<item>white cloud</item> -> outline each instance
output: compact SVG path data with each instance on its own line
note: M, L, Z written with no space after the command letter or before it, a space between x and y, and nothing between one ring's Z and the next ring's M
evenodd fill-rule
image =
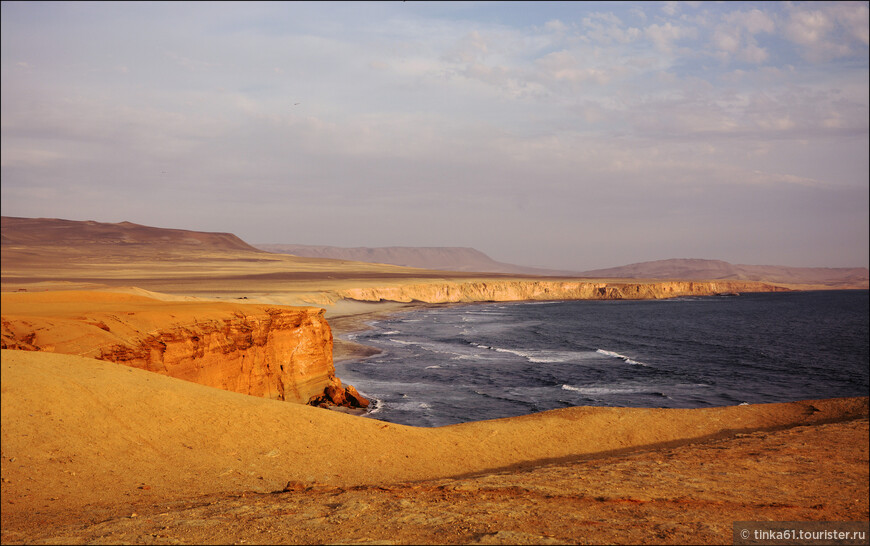
M585 42L597 45L609 45L613 43L624 44L630 43L640 38L642 34L640 29L633 27L627 27L619 18L612 14L593 13L582 19L582 25L585 30L583 35Z
M870 9L865 2L848 2L835 5L829 8L838 22L847 32L850 36L861 43L866 46L870 43Z
M661 8L662 12L670 16L675 16L679 10L679 3L673 0L669 0L664 2Z
M767 61L770 57L767 49L760 47L757 44L751 43L745 46L739 53L738 58L746 62L756 64L761 64Z
M711 36L710 42L715 51L715 56L726 63L735 59L749 63L758 64L766 62L770 57L769 52L766 48L759 46L756 40L756 35L762 33L773 33L775 29L775 23L771 17L756 8L747 12L741 11L730 12L725 14L720 18L722 22L716 24Z
M739 50L741 45L741 38L739 30L735 29L727 29L719 28L713 33L712 41L717 49L733 54Z
M582 65L571 52L563 50L550 53L537 60L536 64L541 68L541 73L544 78L560 82L564 81L576 83L591 82L600 85L606 85L610 80L610 74L604 69Z
M675 25L667 22L662 25L656 24L650 25L644 29L644 34L654 45L658 50L664 53L670 53L676 42L688 38L692 38L696 36L696 31L694 28Z
M447 59L455 62L468 63L476 62L486 57L487 53L487 42L477 30L471 32L461 39L456 45L446 56Z
M775 23L773 18L765 13L757 9L753 9L747 12L739 11L729 13L724 16L725 21L737 27L751 35L762 33L773 33L775 30Z
M866 4L857 2L848 2L844 3L824 3L803 9L802 5L791 6L784 24L784 36L801 47L802 55L811 62L821 62L853 55L856 47L866 48L868 41L868 10Z

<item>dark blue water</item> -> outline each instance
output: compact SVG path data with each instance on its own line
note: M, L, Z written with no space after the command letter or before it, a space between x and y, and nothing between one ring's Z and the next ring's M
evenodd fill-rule
M869 340L868 329L868 291L820 291L640 301L583 301L479 304L414 310L373 324L372 330L352 335L355 341L383 349L379 355L339 365L339 376L376 402L371 416L385 421L416 426L438 426L469 421L506 417L577 405L687 408L868 395Z

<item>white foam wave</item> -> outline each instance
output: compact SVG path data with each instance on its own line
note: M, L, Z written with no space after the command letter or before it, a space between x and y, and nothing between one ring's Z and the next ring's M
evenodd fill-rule
M431 409L431 407L428 403L424 402L412 401L414 402L391 403L391 408L395 410L404 411L414 412L423 411Z
M526 351L522 351L502 348L494 347L491 349L497 352L507 353L526 358L530 358L535 355Z
M475 343L471 343L471 345L482 349L511 354L525 358L530 362L535 363L556 363L576 361L588 358L594 354L590 351L560 351L540 349L511 349L496 347Z
M648 366L647 364L634 360L629 357L616 352L606 350L602 349L597 349L596 352L603 355L621 359L627 363L635 365L644 366Z
M646 394L651 394L670 399L667 395L661 392L652 391L647 387L604 387L600 386L594 387L579 387L567 384L561 385L562 390L572 391L587 396L601 396L614 395L637 394L641 393Z
M368 416L374 415L382 410L384 405L382 400L364 395L365 397L369 399L370 403L370 408L366 414Z
M625 388L603 387L579 387L566 384L561 385L561 389L588 395L598 395L621 394L626 394L640 392L638 388Z
M441 366L439 365L433 365L429 366L427 366L423 369L441 369Z

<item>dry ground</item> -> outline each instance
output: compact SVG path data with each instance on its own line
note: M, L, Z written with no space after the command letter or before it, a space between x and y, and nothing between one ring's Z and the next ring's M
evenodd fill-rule
M40 352L2 351L2 543L47 542L63 543L166 542L192 543L392 541L402 543L475 542L729 542L731 520L866 520L868 516L867 474L867 398L693 410L665 410L614 408L571 408L522 417L427 429L395 425L322 409L245 396L92 359Z

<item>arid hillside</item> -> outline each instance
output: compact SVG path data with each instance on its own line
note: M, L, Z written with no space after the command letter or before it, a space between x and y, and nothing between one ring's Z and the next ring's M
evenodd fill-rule
M422 269L386 264L270 253L251 247L233 235L203 233L139 226L127 223L114 224L48 219L25 219L5 218L3 227L2 262L2 287L3 291L59 289L94 289L132 286L160 293L214 299L245 299L250 302L289 305L316 305L331 308L342 302L363 301L431 302L514 301L525 299L554 299L633 297L667 297L703 293L767 291L782 289L766 283L743 281L701 287L699 279L682 291L650 289L658 281L634 280L629 282L547 276L544 286L535 288L542 280L541 276Z
M137 247L145 247L158 244L173 247L220 250L242 250L254 252L259 251L231 233L215 233L151 227L128 222L112 223L104 223L92 221L75 221L46 218L23 218L2 216L2 245L38 247L49 246L111 245Z
M571 276L571 272L521 266L497 261L477 249L465 247L407 247L403 246L381 247L345 247L290 244L255 244L257 248L270 252L288 254L305 257L327 258L389 264L426 269L462 272L478 272L552 276Z
M606 278L681 279L740 280L761 281L794 285L821 285L818 287L843 288L867 288L870 275L867 268L820 268L792 267L769 265L737 265L718 260L688 259L669 259L648 262L644 262L611 268L585 271L577 274L586 277Z
M302 257L323 258L359 261L456 272L481 272L540 276L575 277L609 279L695 280L728 280L755 281L793 285L805 285L809 288L867 288L870 275L867 268L812 268L769 265L737 265L719 260L691 259L670 259L638 263L617 267L577 272L520 266L496 261L481 251L472 248L458 247L344 247L290 244L255 244L257 248L270 252L289 254Z

